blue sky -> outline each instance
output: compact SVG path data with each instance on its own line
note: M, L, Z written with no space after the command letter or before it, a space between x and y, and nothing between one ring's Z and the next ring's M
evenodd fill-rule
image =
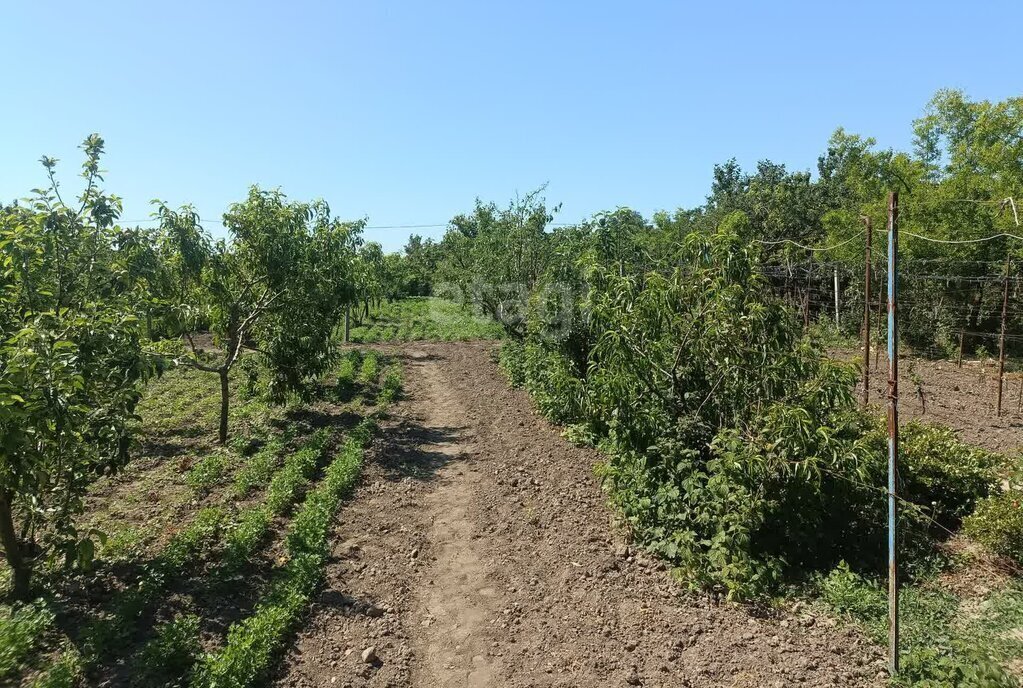
M0 55L7 76L0 115L0 200L14 200L45 181L37 159L44 154L60 157L65 188L76 188L80 140L95 130L107 140L107 189L124 198L126 220L149 218L149 199L192 204L212 222L253 183L280 187L293 199L325 198L340 217L368 217L370 226L444 223L478 197L501 202L548 181L548 200L564 204L558 220L572 223L597 211L627 205L644 213L699 204L708 192L713 164L735 156L746 168L767 157L795 169L812 169L835 127L876 137L881 146L910 147L911 123L939 87L960 87L974 98L1001 99L1023 93L1023 57L1013 33L1023 17L1020 3L900 2L503 2L221 2L19 2L6 5ZM410 230L373 229L366 234L389 250L400 249Z

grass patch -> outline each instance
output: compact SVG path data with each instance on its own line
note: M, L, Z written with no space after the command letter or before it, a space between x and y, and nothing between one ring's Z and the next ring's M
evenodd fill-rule
M1019 686L1018 681L1007 669L1007 665L1023 656L1023 588L1018 581L988 595L976 608L967 610L961 599L954 594L925 585L908 586L900 592L901 627L901 673L892 684L900 686L925 686L929 688L993 688ZM884 644L887 640L887 592L878 581L868 580L843 564L818 581L818 590L821 600L837 613L860 624L875 643Z
M359 326L352 328L350 335L353 343L401 342L427 340L444 341L458 341L501 338L503 328L472 307L464 307L445 299L433 297L411 297L382 305Z
M70 647L62 652L54 664L46 671L34 679L30 684L31 688L74 688L79 685L81 677L84 671L81 656L75 648Z
M162 595L171 580L181 575L183 569L204 551L208 550L216 543L225 518L223 510L216 507L209 507L199 511L190 524L175 534L161 553L147 568L145 573L137 583L117 596L111 610L85 627L81 640L82 653L86 664L101 660L112 655L129 641L145 609Z
M196 493L205 494L224 481L228 471L233 464L234 457L225 449L217 449L200 460L188 471L186 482Z
M17 673L25 661L40 642L44 633L50 628L54 619L53 612L41 601L29 604L5 605L0 606L0 679L7 678Z

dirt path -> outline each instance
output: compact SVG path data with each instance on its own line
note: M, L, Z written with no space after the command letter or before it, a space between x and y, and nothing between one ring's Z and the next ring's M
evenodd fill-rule
M342 512L325 588L287 659L278 685L285 686L686 686L856 686L883 685L883 659L861 637L806 612L794 611L768 617L753 616L746 610L683 597L662 566L635 553L614 538L602 492L592 472L597 453L569 445L551 425L536 417L525 394L509 389L492 362L487 344L416 344L405 349L407 399L397 405L369 459L360 488Z

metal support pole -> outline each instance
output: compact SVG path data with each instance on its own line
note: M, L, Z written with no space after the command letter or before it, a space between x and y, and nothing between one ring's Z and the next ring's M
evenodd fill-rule
M344 343L350 343L350 314L351 308L350 303L346 308L345 312L344 321Z
M1005 265L1002 312L1001 317L1000 342L998 384L996 411L996 416L1001 416L1004 381L1005 353L1005 343L1007 320L1007 309L1009 290L1009 269L1010 265L1009 258L1007 254Z
M890 192L888 198L888 352L889 366L887 416L889 437L888 444L889 454L888 479L889 535L888 539L889 559L889 668L891 676L897 675L899 668L899 598L898 591L897 522L898 511L896 498L898 463L898 355L897 302L898 212L898 192Z
M957 367L960 368L962 367L962 363L965 345L965 330L961 329L960 333L959 344L959 349L957 361Z
M865 293L864 312L863 345L864 350L863 359L863 406L865 407L869 404L870 368L870 330L871 266L872 224L870 216L863 216L866 227L865 264Z

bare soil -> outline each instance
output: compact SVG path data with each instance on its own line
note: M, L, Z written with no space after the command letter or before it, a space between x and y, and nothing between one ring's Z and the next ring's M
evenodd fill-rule
M510 388L491 359L492 343L416 343L396 351L405 364L406 399L397 404L368 458L360 485L339 516L326 585L277 677L280 686L474 686L731 686L879 686L885 683L882 652L857 633L805 608L752 609L685 595L662 565L631 549L616 533L592 466L601 459L595 451L571 446L551 424L536 416L525 393Z
M998 376L997 360L966 360L960 369L954 361L899 357L899 410L901 419L915 418L951 427L964 442L1002 453L1014 454L1023 446L1023 409L1020 405L1023 374L1017 373L1006 374L1003 390L1002 416L996 415ZM871 355L870 402L882 409L887 399L888 362L883 352L878 356ZM845 349L831 352L836 359L862 362L862 350ZM857 395L862 394L862 381L857 387Z

